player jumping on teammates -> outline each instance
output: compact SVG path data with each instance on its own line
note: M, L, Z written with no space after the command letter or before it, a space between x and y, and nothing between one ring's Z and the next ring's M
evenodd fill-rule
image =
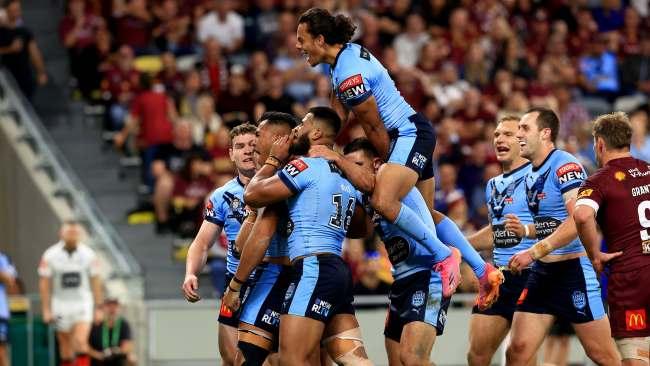
M309 64L313 66L323 63L330 65L333 92L331 100L332 105L344 122L352 109L369 139L378 151L381 159L387 161L377 173L371 200L372 207L387 220L418 241L425 240L428 246L437 252L436 256L450 259L449 270L440 269L443 282L443 293L448 297L457 284L450 276L457 263L451 263L453 259L450 250L443 242L456 245L476 274L483 287L497 286L497 280L489 275L497 270L490 265L485 264L466 241L459 229L453 222L433 209L434 184L432 155L435 145L435 137L432 125L425 117L418 113L404 100L383 65L365 47L349 42L356 28L349 18L342 15L333 16L326 9L312 8L301 15L298 22L296 47L305 55ZM428 227L416 213L400 201L416 184L435 220L435 227Z
M512 256L509 262L509 268L516 273L521 271L534 263L514 315L511 330L511 340L506 353L506 365L525 365L532 359L556 317L564 318L573 324L576 333L589 357L599 365L621 365L610 335L610 330L601 297L600 287L594 270L577 235L576 227L572 217L578 188L586 178L586 173L577 159L567 152L554 148L559 128L559 121L555 113L549 109L535 108L521 117L517 134L521 149L521 155L531 161L532 167L525 179L528 206L533 218L538 242L531 247ZM506 226L521 225L517 217L509 216L506 220Z
M390 290L390 306L384 332L386 349L390 365L420 365L429 364L430 355L437 336L442 334L446 321L446 314L450 301L450 296L443 296L440 274L436 272L435 259L430 249L423 243L417 242L394 225L377 215L375 222L375 228L384 243L393 267L393 283ZM375 148L366 138L353 140L344 149L345 159L359 168L354 171L341 169L353 182L352 175L359 177L373 177L381 165L381 161ZM423 217L427 224L433 226L433 220L417 189L413 188L402 201ZM369 216L374 216L371 208L366 204L366 210ZM338 160L342 167L350 168L350 166ZM454 255L460 256L458 249L454 249ZM365 194L361 201L367 202Z
M524 180L531 168L530 162L520 156L520 148L517 136L519 117L507 116L499 120L495 129L493 141L497 159L504 173L489 180L486 186L486 199L490 222L488 226L471 236L469 240L477 250L493 250L495 266L506 267L512 255L523 249L527 249L534 243L535 231L532 218L527 205L525 184ZM500 287L498 300L490 308L484 308L478 305L473 308L470 323L468 362L469 366L490 366L493 356L509 330L519 297L526 283L530 269L525 267L518 275L505 270L505 281ZM519 225L505 226L505 218L512 214L516 215L521 220Z
M247 278L255 271L255 282L241 310L239 330L238 354L235 361L236 365L262 365L269 354L278 350L280 315L287 288L292 278L292 269L288 254L287 240L291 229L287 224L288 214L286 203L282 202L261 209L259 213L249 215L244 223L236 241L241 253L239 265L223 297L223 303L232 310L238 310L241 305L239 294L241 290L241 279ZM297 124L297 119L289 114L277 112L267 112L261 117L257 130L255 153L257 163L260 168L268 158L275 136L288 136Z
M294 269L294 278L287 291L280 322L279 356L281 365L304 365L317 350L322 339L330 355L337 364L350 365L370 365L363 343L358 323L354 315L351 272L341 257L343 240L349 228L363 226L351 223L357 210L363 215L362 209L357 206L357 191L343 176L336 166L321 158L298 158L290 162L275 174L283 165L289 154L289 137L285 136L275 143L269 158L248 185L244 198L250 206L261 207L287 200L290 222L293 229L288 241L289 253ZM332 146L342 123L334 110L324 107L314 107L308 112L301 125L294 130L291 147L295 156L305 156L312 142Z
M246 215L243 199L244 186L255 173L256 166L253 157L256 135L256 126L249 124L243 124L234 128L230 133L231 144L229 153L237 171L237 176L213 192L206 204L204 220L195 239L190 246L187 256L186 265L186 273L182 288L185 298L192 303L200 300L198 289L198 276L206 262L209 249L215 242L224 229L228 242L228 246L226 262L227 271L224 287L227 287L233 277L238 265L240 255L235 246L235 240ZM219 351L224 365L233 366L237 345L237 328L239 324L239 311L233 312L222 304L220 308L218 332ZM243 300L248 293L248 278L242 285L239 294Z
M599 116L593 124L594 148L600 169L585 181L579 192L574 213L578 233L596 271L601 272L606 264L610 262L607 290L611 329L625 366L647 366L650 362L650 330L647 316L650 312L650 294L646 286L650 281L650 214L650 166L648 162L632 158L630 152L632 130L627 116L621 112ZM602 253L596 223L600 226L609 253Z

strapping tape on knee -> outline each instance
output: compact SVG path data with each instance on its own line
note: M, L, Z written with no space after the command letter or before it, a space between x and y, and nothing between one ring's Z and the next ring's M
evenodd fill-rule
M345 340L352 340L355 344L360 343L363 347L363 340L361 336L361 331L359 327L350 329L337 334L333 335L322 340L322 345L326 345L332 341L336 339Z
M239 332L251 334L261 337L271 342L273 342L274 341L272 337L264 333L254 329L238 329Z

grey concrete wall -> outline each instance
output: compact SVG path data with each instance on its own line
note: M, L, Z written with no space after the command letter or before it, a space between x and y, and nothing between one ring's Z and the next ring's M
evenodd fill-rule
M30 293L38 291L38 282L37 267L41 256L45 249L57 240L57 232L62 219L70 216L70 209L61 199L51 200L46 197L54 187L49 178L44 172L34 169L38 162L31 150L24 142L14 143L19 137L21 132L12 120L7 118L0 118L0 250L8 254L14 262L21 278L25 282L26 291Z

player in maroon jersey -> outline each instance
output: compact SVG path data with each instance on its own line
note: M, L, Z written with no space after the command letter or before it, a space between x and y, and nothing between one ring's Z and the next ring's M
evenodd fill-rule
M650 312L650 238L650 166L648 162L636 159L630 156L631 129L630 122L623 112L601 115L594 123L593 130L596 156L600 169L585 181L579 191L574 216L580 238L595 269L600 272L609 261L611 271L608 281L608 297L610 321L612 333L623 359L623 366L645 366L649 365L650 341L650 329L647 323ZM600 226L606 243L608 253L602 253L596 223Z

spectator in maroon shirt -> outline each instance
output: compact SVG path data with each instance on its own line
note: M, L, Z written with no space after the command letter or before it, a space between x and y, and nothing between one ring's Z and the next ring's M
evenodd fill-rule
M176 118L176 110L173 101L165 94L163 85L159 83L154 84L151 77L147 74L142 74L140 78L141 91L133 101L127 121L123 128L114 138L115 145L119 148L123 146L129 134L137 130L136 145L142 156L142 171L144 183L151 187L154 182L150 172L150 167L159 145L167 144L172 141L172 123Z
M155 152L151 166L151 173L155 180L155 184L153 192L153 202L155 214L157 222L157 230L159 233L164 232L169 228L169 206L173 197L174 181L174 176L180 172L185 165L189 157L195 155L199 155L206 163L209 167L204 169L211 169L210 163L210 155L200 146L193 143L191 126L189 122L180 119L174 127L172 144L166 144L158 145Z
M133 48L137 55L149 53L150 51L151 32L153 23L153 19L147 8L147 4L146 0L128 0L124 9L124 13L115 18L116 36L116 40L119 45L127 45Z
M640 38L641 40L640 29L641 19L636 9L629 5L625 10L624 17L624 23L623 28L619 31L621 45L619 55L623 57L631 55L637 55L640 51Z
M218 98L222 90L222 86L226 85L227 76L227 72L225 60L221 52L221 47L217 40L213 38L208 38L203 44L203 58L196 66L197 69L201 78L201 86L205 89L209 89L216 99Z
M222 94L218 100L217 107L217 111L220 113L225 124L232 127L244 122L249 121L253 118L253 108L254 102L250 95L250 85L245 75L243 66L239 65L234 65L231 70L228 80L228 88Z
M156 78L164 85L168 95L177 98L182 93L184 86L184 75L178 70L176 58L172 52L166 52L161 55L162 68Z
M258 100L254 107L254 119L258 120L265 111L274 111L287 113L297 115L302 115L302 108L291 95L285 92L284 83L282 75L278 70L271 70L268 75L268 89Z
M202 220L203 202L208 195L214 188L214 184L209 177L211 169L209 163L205 162L203 157L198 154L192 154L187 159L185 165L181 171L174 175L174 180L172 204L172 211L170 217L172 231L184 238L191 238L195 236Z
M450 25L445 37L446 40L450 49L449 58L457 65L462 65L465 55L470 44L477 38L478 34L476 28L469 18L469 12L464 8L460 7L453 10L450 19Z
M68 10L66 15L61 21L59 25L59 35L62 42L68 51L70 71L77 82L78 87L84 97L89 98L92 91L98 88L101 77L98 70L101 59L97 47L97 32L105 27L105 23L102 18L98 17L87 11L84 0L70 0L68 3Z
M155 44L158 50L164 52L171 52L177 55L183 55L193 53L192 37L190 31L190 16L187 14L180 14L178 0L163 0L159 5L154 7L154 12L156 16L155 26L152 32Z
M130 103L138 89L140 75L133 65L133 50L128 46L125 45L120 47L117 53L114 57L113 62L108 68L101 83L101 87L107 107L107 130L118 130L123 127L129 103Z

